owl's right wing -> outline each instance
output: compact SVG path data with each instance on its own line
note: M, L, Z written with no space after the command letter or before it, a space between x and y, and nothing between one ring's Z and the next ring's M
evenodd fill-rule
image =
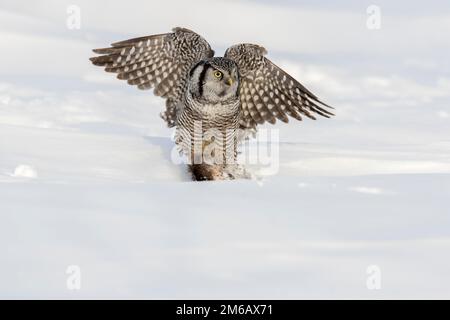
M225 57L235 61L239 68L240 80L240 99L242 110L242 114L240 122L240 127L244 129L255 129L257 125L266 122L274 124L277 118L284 122L288 122L288 116L301 120L303 115L311 119L315 119L315 114L326 117L334 115L327 109L332 107L320 101L317 97L291 76L264 56L267 52L263 47L252 44L239 44L228 48L225 53Z
M104 67L107 72L117 73L117 79L126 80L128 84L134 85L143 90L154 88L154 94L166 98L166 112L163 116L170 126L174 126L176 106L180 101L187 81L188 73L192 66L200 60L214 56L214 52L206 40L196 33L188 29L176 27L172 33L161 34L131 39L115 43L108 48L94 49L93 51L101 56L89 58L93 64Z

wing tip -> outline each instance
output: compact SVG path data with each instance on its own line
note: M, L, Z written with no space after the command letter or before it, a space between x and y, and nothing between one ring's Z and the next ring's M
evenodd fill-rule
M91 50L93 51L93 52L97 54L103 54L105 50L110 49L111 48L96 48Z
M99 61L99 58L101 57L90 57L89 59L93 65L100 66L104 66L105 64L103 62Z
M336 109L332 106L325 103L318 99L315 99L315 100L324 106L334 110Z

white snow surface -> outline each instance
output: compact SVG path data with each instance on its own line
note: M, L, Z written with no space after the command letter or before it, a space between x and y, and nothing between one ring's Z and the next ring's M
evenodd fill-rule
M217 8L237 6L234 31L210 28L204 19L185 20L152 10L151 4L138 3L147 10L134 10L133 23L123 18L124 4L112 6L79 0L83 19L82 30L66 30L63 2L42 1L42 5L21 5L16 1L5 1L0 8L1 34L9 46L0 62L0 298L127 299L245 299L450 298L450 72L446 36L450 31L448 12L421 11L422 5L415 3L407 14L384 2L383 12L388 17L379 31L367 31L365 8L342 5L338 10L326 7L296 7L289 1L278 6L265 2L216 2ZM269 56L324 100L336 107L336 118L279 124L279 171L251 180L217 182L191 182L182 165L173 164L171 132L157 115L165 107L162 99L128 86L89 63L90 49L134 36L160 32L182 23L195 30L204 31L215 47L231 43L258 41L269 49L286 47L286 52L269 50ZM280 36L280 30L303 30L310 22L315 33L306 32L306 40L293 43ZM263 27L265 32L238 24L248 19L257 23L267 17L278 17L281 25L273 30L274 23ZM80 266L81 289L68 290L68 266ZM371 266L380 271L380 289L368 289ZM23 52L34 53L32 60L21 59ZM97 5L109 11L99 18ZM413 40L419 34L429 42ZM161 6L174 6L171 0Z
M305 143L280 143L280 172L256 181L191 182L181 165L174 165L169 158L173 143L169 138L127 133L103 133L75 130L3 125L1 127L0 191L2 266L0 294L2 298L329 298L448 298L450 279L450 217L447 203L450 196L450 165L443 145L426 147L419 152L406 147L389 150L348 149L336 146ZM66 289L66 268L70 265L79 265L82 275L81 290L73 291ZM380 266L381 274L381 290L368 290L366 269L372 265ZM40 175L30 180L12 173L17 164L31 162ZM335 120L323 120L324 126Z

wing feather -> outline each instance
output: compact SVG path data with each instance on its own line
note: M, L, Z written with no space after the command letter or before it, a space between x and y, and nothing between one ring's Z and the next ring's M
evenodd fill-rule
M302 115L315 120L314 113L324 117L329 117L335 115L326 109L332 107L322 102L310 91L291 76L264 56L267 52L263 47L252 44L239 44L228 48L225 53L225 57L235 61L238 65L241 78L241 93L240 98L243 111L242 116L241 127L248 128L254 128L257 124L261 124L265 122L275 123L277 118L284 122L288 122L288 116L292 117L298 120L302 120Z
M170 126L174 125L175 109L182 97L189 71L194 64L203 59L213 57L214 53L207 41L193 31L183 28L174 28L171 33L153 35L131 39L114 43L109 47L92 50L100 56L89 58L94 65L104 67L107 72L116 73L118 79L127 81L129 85L134 85L143 90L154 88L154 94L170 100L166 102L166 112L162 115Z

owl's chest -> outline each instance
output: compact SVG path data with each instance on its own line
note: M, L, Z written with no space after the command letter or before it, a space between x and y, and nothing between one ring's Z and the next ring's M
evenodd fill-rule
M222 104L206 104L192 103L186 106L183 111L181 117L191 118L191 121L200 122L202 127L206 129L213 128L237 128L237 124L239 113L239 102L232 102L234 103Z

